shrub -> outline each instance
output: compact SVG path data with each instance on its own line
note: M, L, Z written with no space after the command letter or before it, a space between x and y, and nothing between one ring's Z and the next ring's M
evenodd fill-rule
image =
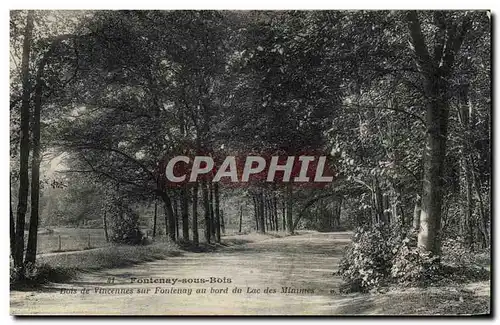
M427 253L422 253L420 249L417 248L417 232L412 232L407 237L402 240L392 261L391 276L395 282L406 284L424 284L436 280L440 273L440 261L439 256L433 256Z
M359 291L365 292L385 284L394 283L409 285L437 285L453 282L458 283L489 279L489 271L476 265L469 256L474 255L459 242L444 241L443 245L444 259L439 256L422 252L417 246L417 231L409 232L398 226L391 228L387 226L377 225L368 229L356 229L352 241L340 263L339 272L345 283L340 291L347 292ZM447 259L455 263L446 263Z
M358 228L353 235L352 242L348 247L339 265L339 274L342 275L345 285L341 290L345 292L359 291L364 292L381 285L391 272L392 260L396 251L395 246L398 241L399 236L391 236L391 232L389 227L382 224L377 224L370 229Z
M143 232L139 229L139 216L136 212L129 208L124 206L116 206L116 211L113 211L112 216L112 221L110 225L111 230L110 239L112 242L131 245L139 245L144 244L144 236Z
M14 267L12 262L10 268L10 284L11 288L35 287L51 282L63 281L69 278L74 274L73 270L56 267L52 267L44 263L26 263L24 267Z

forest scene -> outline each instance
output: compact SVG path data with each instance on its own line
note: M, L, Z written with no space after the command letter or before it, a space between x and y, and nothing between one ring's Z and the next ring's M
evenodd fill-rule
M11 10L10 15L10 257L11 310L12 314L255 315L425 315L490 314L490 277L492 229L491 13L487 11L332 11L88 10ZM214 172L201 179L171 186L166 179L166 163L176 156L212 156L218 168L225 156L258 156L301 157L309 153L324 157L334 179L327 183L258 180L234 183L214 181ZM94 295L91 302L61 292L103 283L121 286L131 277L215 277L225 285L239 285L267 287L275 285L281 293L251 299L236 292L213 299L207 296L148 296Z

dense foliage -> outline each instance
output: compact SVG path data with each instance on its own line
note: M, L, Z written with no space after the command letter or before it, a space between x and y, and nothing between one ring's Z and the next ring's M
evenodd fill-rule
M36 260L38 226L101 226L108 240L128 244L142 244L145 233L155 237L164 234L173 241L220 242L227 224L235 230L286 231L292 235L300 226L325 231L360 228L340 269L349 283L365 290L392 278L404 282L421 281L442 259L442 242L459 241L468 251L488 248L491 240L491 100L490 95L491 49L489 12L470 11L145 11L12 11L11 16L11 105L11 254L17 269ZM322 188L274 183L255 182L242 189L210 182L200 182L173 188L165 185L165 161L176 155L209 154L215 156L261 154L297 155L311 151L325 154L336 172L335 182ZM29 229L28 242L24 237L24 229Z

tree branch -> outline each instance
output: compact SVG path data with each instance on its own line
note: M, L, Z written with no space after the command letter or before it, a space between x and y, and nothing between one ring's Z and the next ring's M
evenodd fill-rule
M466 15L462 23L459 31L458 32L456 24L452 24L449 31L449 36L446 47L446 50L443 57L443 64L442 68L445 75L449 74L453 65L456 55L456 54L460 49L465 38L465 37L472 26L472 22L469 16Z
M342 105L345 107L353 107L369 109L376 109L389 110L402 113L412 117L419 120L423 125L424 126L426 126L426 122L425 122L424 118L415 113L409 112L399 108L384 106L367 106L351 104L349 105Z
M104 147L100 147L89 145L84 145L80 146L77 146L78 149L86 149L104 151L114 152L119 154L131 161L135 163L136 165L140 167L150 176L152 180L155 180L155 177L153 173L143 164L129 155L117 149Z
M412 10L407 12L406 17L409 31L411 39L411 43L416 55L417 61L423 71L430 73L434 68L429 54L423 34L422 34L420 22L416 11Z

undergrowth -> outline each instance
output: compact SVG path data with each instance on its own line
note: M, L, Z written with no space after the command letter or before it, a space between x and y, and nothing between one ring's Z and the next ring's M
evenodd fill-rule
M437 286L447 284L489 280L490 272L485 267L471 262L478 253L466 249L456 241L444 241L443 246L443 252L440 256L424 253L417 247L417 234L401 227L378 224L370 228L359 228L354 232L352 240L345 253L340 263L338 274L342 276L344 283L341 289L342 292L368 292L392 284L396 284L404 286Z

